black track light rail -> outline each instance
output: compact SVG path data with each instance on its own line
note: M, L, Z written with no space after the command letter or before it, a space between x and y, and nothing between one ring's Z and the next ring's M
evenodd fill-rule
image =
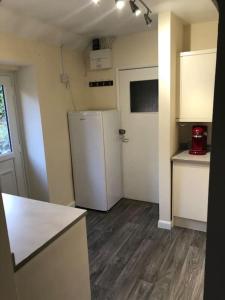
M152 13L152 11L151 10L143 0L136 0L138 1L147 9L147 13Z
M135 16L139 16L141 13L141 11L139 7L136 3L136 2L142 6L146 9L146 12L144 13L144 17L146 24L146 25L150 27L152 24L152 19L151 17L152 11L149 7L145 2L144 0L129 0L130 5L132 12L133 13L137 15ZM122 9L124 6L126 1L124 0L115 0L115 2L117 6L118 9Z
M130 2L131 9L134 14L139 8L136 4L136 2L138 2L146 9L146 13L144 13L144 18L147 26L151 26L152 22L152 18L151 17L152 11L148 6L143 0L132 0L128 1Z

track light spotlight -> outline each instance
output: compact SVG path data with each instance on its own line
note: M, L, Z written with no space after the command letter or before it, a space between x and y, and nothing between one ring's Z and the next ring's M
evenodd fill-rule
M125 1L123 0L115 0L117 9L121 10L121 8L122 10L125 5Z
M151 16L152 12L148 5L145 2L145 0L129 0L129 2L132 12L137 16L139 16L142 12L138 5L135 3L137 2L141 4L146 10L146 11L144 14L144 18L147 26L150 27L153 21L152 20ZM124 8L125 4L125 0L115 0L116 7L120 10ZM101 0L93 0L93 2L97 3Z
M145 14L144 15L145 20L146 24L146 25L150 27L152 24L152 20L150 16L149 17L149 12Z
M137 16L139 16L141 13L141 11L137 5L136 6L135 0L130 0L129 3L130 1L130 6L133 13Z
M97 4L101 1L99 0L92 0L92 3L93 1L96 5Z
M139 16L141 14L141 10L139 8L135 13L136 16Z

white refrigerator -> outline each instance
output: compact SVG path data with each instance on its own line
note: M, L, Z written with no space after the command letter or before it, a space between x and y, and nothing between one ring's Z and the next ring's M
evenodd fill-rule
M68 116L69 124L71 147L73 169L74 185L76 201L76 206L101 211L108 211L123 197L122 184L122 174L121 151L122 147L119 133L120 125L120 117L118 111L112 110L110 111L94 111L70 112Z

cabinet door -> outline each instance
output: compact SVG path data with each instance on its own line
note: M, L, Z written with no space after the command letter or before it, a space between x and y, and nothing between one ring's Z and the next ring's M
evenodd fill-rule
M73 113L69 115L69 121L71 145L73 167L74 173L76 204L78 206L98 210L107 211L106 183L105 180L105 161L103 137L102 117L100 113L87 113Z
M180 94L180 110L179 119L182 121L201 121L210 122L212 121L213 105L214 91L215 79L216 57L216 52L199 54L189 55L185 55L181 57L181 70L180 77L181 75Z
M207 222L208 198L209 176L209 165L189 163L183 162L174 162L173 169L173 213L175 217L185 218L198 221Z
M18 299L23 300L87 300L91 300L90 281L87 240L86 223L84 218L77 223L60 234L55 240L50 242L42 251L33 257L22 267L15 273L15 279L18 295ZM3 299L12 299L10 298L0 298Z

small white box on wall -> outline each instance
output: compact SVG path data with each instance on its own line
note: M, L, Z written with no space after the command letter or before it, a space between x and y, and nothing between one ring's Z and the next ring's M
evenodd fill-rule
M90 53L90 69L93 70L99 70L108 69L112 68L112 50L110 49L104 49L100 50L92 51Z

